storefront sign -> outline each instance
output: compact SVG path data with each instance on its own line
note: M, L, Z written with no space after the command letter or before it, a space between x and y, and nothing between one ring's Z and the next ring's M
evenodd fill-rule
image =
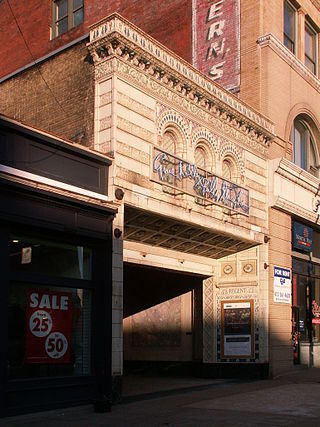
M312 250L313 236L313 232L312 228L300 223L293 221L293 228L292 245L293 247L307 252L311 252Z
M194 45L194 65L201 71L224 86L229 89L233 89L239 86L240 67L239 28L239 0L213 0L209 1L205 0L194 0L193 3L195 20L193 29L195 42Z
M238 300L240 301L225 302L227 301L221 303L222 333L222 357L240 357L253 358L253 300L244 301Z
M280 267L274 266L274 302L291 304L291 270Z
M316 301L314 299L312 302L312 323L315 324L320 324L320 308Z
M36 289L28 290L27 299L26 345L26 354L25 358L27 363L68 363L70 360L70 341L72 318L72 294L68 292L55 292Z
M245 215L249 215L249 191L246 189L230 181L221 178L209 172L166 152L154 147L153 155L152 176L153 180L163 183L176 189L181 193L187 193L203 199L206 204L216 204L228 208Z

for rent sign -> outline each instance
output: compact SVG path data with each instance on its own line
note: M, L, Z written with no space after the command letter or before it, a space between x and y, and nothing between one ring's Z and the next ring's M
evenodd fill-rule
M291 271L285 268L274 266L274 302L291 304Z
M72 294L68 292L56 292L36 289L28 290L27 299L26 347L26 363L68 363L70 360L70 341L72 317Z

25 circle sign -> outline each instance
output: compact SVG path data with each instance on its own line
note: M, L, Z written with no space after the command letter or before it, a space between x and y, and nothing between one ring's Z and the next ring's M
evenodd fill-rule
M29 325L30 330L33 335L37 337L42 337L46 336L51 332L52 326L52 318L50 314L46 311L42 310L37 310L30 316Z

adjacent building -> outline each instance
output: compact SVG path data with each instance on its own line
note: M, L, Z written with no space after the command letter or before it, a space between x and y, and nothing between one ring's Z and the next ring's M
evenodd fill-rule
M0 172L0 213L1 223L0 246L2 265L1 325L0 332L2 344L0 361L1 371L0 416L4 416L90 401L104 402L104 395L110 396L112 386L111 371L112 267L112 223L118 207L108 198L108 170L112 162L108 158L34 128L29 127L1 115L0 120L1 161Z
M241 1L241 74L240 97L270 118L275 123L275 138L269 151L269 239L269 298L270 362L273 373L289 368L292 362L292 345L295 363L319 366L318 348L319 344L319 291L318 264L319 254L319 219L318 215L319 179L320 115L319 46L320 2L314 1L283 1L265 2ZM274 266L292 270L292 301L286 304L277 302L273 285L277 281Z

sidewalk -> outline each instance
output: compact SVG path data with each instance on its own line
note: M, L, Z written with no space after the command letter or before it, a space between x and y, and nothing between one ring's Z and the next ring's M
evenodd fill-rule
M165 387L165 378L161 379L162 383L158 388L154 377L153 382L153 391L136 394L128 392L122 404L113 406L111 412L103 414L94 413L92 405L45 412L8 418L0 420L0 427L74 427L94 426L115 427L158 427L162 426L193 427L210 426L219 427L240 426L244 427L253 426L302 426L307 424L320 425L320 368L304 369L300 368L271 380L248 381L230 380L206 380L187 378L179 379L167 378L167 387ZM147 387L141 378L141 391L146 391Z

